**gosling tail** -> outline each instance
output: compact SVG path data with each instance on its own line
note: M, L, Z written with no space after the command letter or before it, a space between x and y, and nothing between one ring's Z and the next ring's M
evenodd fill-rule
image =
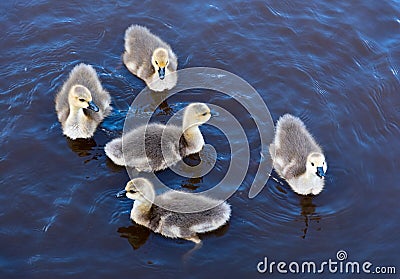
M122 144L122 138L118 138L111 141L106 144L104 149L107 156L116 164L121 166L125 166L126 165L125 160L123 155Z

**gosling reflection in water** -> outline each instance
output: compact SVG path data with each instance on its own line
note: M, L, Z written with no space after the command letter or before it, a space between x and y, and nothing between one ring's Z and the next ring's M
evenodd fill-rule
M74 152L80 157L90 157L83 162L87 163L93 160L98 160L98 158L102 156L102 153L96 151L97 144L95 140L93 138L87 139L80 139L73 140L67 137L66 136L66 140L68 145L70 149Z
M92 138L88 139L79 139L73 140L67 137L66 136L66 140L68 145L70 149L74 152L80 157L84 157L92 155L93 148L97 146L97 145L96 141Z
M122 238L126 238L131 246L132 246L133 250L137 250L145 244L150 236L151 230L143 226L134 223L134 224L128 227L120 227L117 231ZM201 234L202 238L205 239L211 237L220 237L226 234L229 229L229 222L216 230L209 232ZM189 261L193 253L202 246L196 246L185 253L182 258L184 262Z
M200 174L200 172L195 170L194 168L194 173L191 173L186 181L183 181L181 185L182 188L187 189L193 191L199 188L200 187L198 184L202 183L204 177L200 176L196 176ZM183 163L191 167L194 167L200 164L201 160L199 153L195 153L188 156L189 157L184 158Z
M144 98L143 103L145 103L149 104L149 109L150 109L155 112L156 117L157 116L170 116L174 115L174 111L173 110L169 105L167 101L168 97L169 91L157 92L152 91L147 88L143 91L144 94L140 96L142 97L140 98Z
M194 191L200 187L198 184L202 183L203 179L203 177L192 177L194 178L189 178L187 181L182 183L182 188L183 188Z
M168 98L168 92L155 92L151 91L149 95L147 95L151 97L150 103L150 107L156 112L155 115L158 116L173 116L174 112L173 108L169 105L167 100Z
M321 217L315 213L316 209L316 205L313 202L314 195L298 195L301 208L301 212L300 213L302 217L302 222L304 219L305 226L302 230L303 233L301 237L305 240L309 227L311 221L316 221L318 224L321 219ZM284 189L290 187L290 185L285 181L281 181L281 179L280 178L276 176L276 172L272 171L270 177L276 182L277 182L276 186L275 186L278 191L286 195L288 192ZM321 230L320 226L319 228L315 229L318 231Z
M135 251L145 244L150 234L151 230L143 226L136 224L134 224L128 227L122 227L118 228L118 232L122 238L127 238L129 243Z
M160 115L172 116L174 113L173 109L169 106L166 100L162 102L159 106L160 112L157 114Z
M315 214L316 206L313 202L313 196L301 196L300 199L301 210L301 214L304 218L305 228L304 226L302 238L305 239L306 236L308 231L309 227L311 221L316 221L318 224L321 219L321 217ZM321 228L317 228L318 231Z

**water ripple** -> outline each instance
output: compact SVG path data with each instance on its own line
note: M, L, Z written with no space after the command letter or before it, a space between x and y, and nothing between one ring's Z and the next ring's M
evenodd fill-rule
M240 110L228 96L204 90L193 90L172 98L156 109L152 119L163 122L188 103L200 99L229 108L245 129L252 155L247 176L240 188L229 200L232 206L232 218L218 238L203 236L203 245L186 265L192 277L204 278L211 273L216 277L237 277L250 274L262 256L285 260L308 259L311 252L318 259L330 258L342 246L357 260L373 254L375 263L390 263L398 251L398 242L393 232L399 231L398 179L400 125L399 40L399 4L395 1L240 1L218 1L211 3L195 1L175 1L173 6L151 1L135 1L65 2L32 0L28 1L2 1L0 20L3 28L0 106L0 162L2 191L1 203L2 268L15 277L47 278L57 274L72 274L76 277L125 277L128 269L154 277L162 270L163 274L179 276L183 266L178 259L193 245L185 241L166 239L131 223L129 219L132 201L115 199L115 193L129 179L124 168L115 166L104 154L104 144L121 134L124 120L131 103L145 85L127 70L122 61L124 31L131 23L146 25L170 44L178 56L180 68L199 66L219 67L239 75L256 88L266 102L275 120L288 112L300 117L324 149L329 167L324 191L316 197L300 197L286 184L270 179L257 197L250 200L247 194L259 162L259 136L251 116ZM101 125L91 141L69 142L62 134L54 109L54 97L74 66L82 62L92 64L112 98L113 112ZM227 171L231 155L225 139L216 129L202 127L206 140L216 148L218 154L216 166L209 174L197 179L183 178L168 170L159 174L168 185L190 191L201 191L216 184ZM141 113L152 113L161 95L149 94ZM235 92L250 100L254 97L244 92ZM369 240L361 244L353 239Z

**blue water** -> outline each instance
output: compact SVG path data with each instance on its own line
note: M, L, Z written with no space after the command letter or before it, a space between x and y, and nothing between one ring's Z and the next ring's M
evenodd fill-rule
M258 274L256 266L265 257L272 261L317 261L336 260L336 251L346 250L350 261L370 261L375 266L397 266L397 275L367 275L376 278L397 278L400 271L399 208L400 100L400 3L396 1L215 1L211 2L189 1L158 2L154 1L10 1L0 3L1 50L0 85L0 165L2 190L0 194L0 278L108 278L112 277L157 278L261 277L276 278L319 278L309 274ZM287 112L302 118L324 150L329 166L325 191L316 197L306 198L297 195L286 185L281 185L271 179L255 199L248 199L249 188L260 160L260 140L252 117L225 95L199 90L183 94L169 100L158 110L154 120L163 121L190 102L199 100L218 104L236 115L249 138L252 160L244 183L229 200L233 211L229 224L215 232L202 236L203 246L184 262L182 258L194 245L186 241L167 239L131 222L129 217L132 201L115 199L115 194L129 179L125 169L114 165L104 154L105 143L121 134L125 116L134 98L144 88L144 83L129 73L121 61L125 28L134 23L147 26L171 45L179 58L179 69L202 66L220 68L242 77L258 91L267 105L274 121ZM104 86L112 95L113 114L101 125L92 140L73 142L63 136L54 109L54 96L68 76L69 71L79 62L91 63L97 71ZM217 129L205 125L202 129L206 142L216 146L218 158L214 171L200 178L182 178L167 170L158 176L173 188L198 191L216 184L228 169L230 158L225 137ZM323 278L366 278L365 274L325 273Z

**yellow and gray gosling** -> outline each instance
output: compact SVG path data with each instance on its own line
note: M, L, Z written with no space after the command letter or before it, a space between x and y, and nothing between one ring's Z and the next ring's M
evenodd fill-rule
M115 164L135 168L139 171L148 172L163 170L179 162L182 158L191 154L197 153L204 147L204 140L199 127L210 119L211 113L207 105L202 103L192 103L185 108L183 119L183 123L181 127L173 125L164 125L155 123L138 127L126 133L121 137L113 140L106 144L105 149L105 153ZM121 143L124 142L124 151Z
M110 105L111 99L109 94L102 86L96 72L93 67L82 63L74 67L67 80L63 85L60 91L55 98L55 106L58 118L62 126L64 135L74 140L78 138L91 138L97 127L107 115L109 115L112 109Z
M323 191L325 174L327 170L327 164L322 149L316 142L312 135L308 132L306 127L302 121L298 118L289 114L285 114L278 121L276 125L276 132L274 140L269 149L273 162L273 166L278 174L288 182L294 192L303 195L311 194L316 195Z
M177 74L176 72L178 63L177 58L169 45L153 34L145 27L137 25L132 25L125 31L125 51L123 55L123 61L129 71L141 79L145 81L146 85L152 90L158 92L171 89L177 84Z
M197 234L215 230L227 223L230 217L231 211L230 205L223 201L210 198L204 195L199 195L171 190L156 196L153 185L149 180L142 178L135 178L127 183L125 189L118 193L116 197L122 197L126 196L134 201L130 216L133 221L167 237L172 238L180 238L199 243L201 242ZM194 212L199 208L212 208L207 210L199 212ZM193 212L191 213L183 213L185 212ZM173 211L169 210L171 207Z

